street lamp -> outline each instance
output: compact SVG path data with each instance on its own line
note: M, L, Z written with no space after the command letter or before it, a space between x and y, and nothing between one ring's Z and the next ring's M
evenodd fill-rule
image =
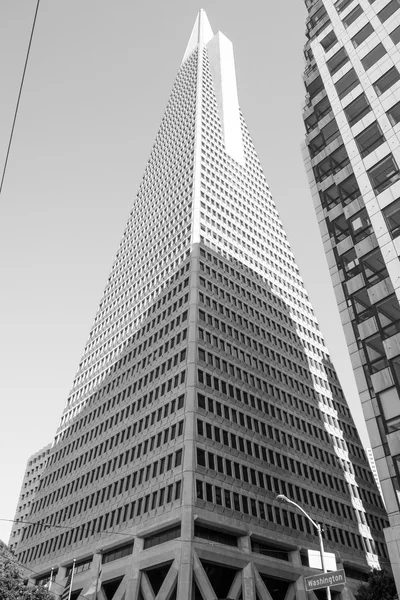
M319 538L321 559L323 572L326 573L326 567L324 554L324 550L321 525L315 522L306 512L302 507L292 500L282 494L275 496L278 500L286 502L294 506L304 514L304 515L312 524L317 530ZM330 588L328 585L327 590L327 600L331 600Z

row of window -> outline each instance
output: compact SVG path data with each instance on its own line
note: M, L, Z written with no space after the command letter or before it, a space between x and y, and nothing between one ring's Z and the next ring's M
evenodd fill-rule
M34 535L43 531L43 527L50 528L54 526L58 527L62 523L70 520L111 500L115 501L118 496L128 491L135 494L137 493L137 487L178 467L182 464L182 449L168 455L117 480L107 486L105 486L73 503L63 507L62 509L45 517L26 529L24 533L23 539L27 539ZM181 422L181 434L177 433L179 438L182 433L183 429L183 422ZM176 439L175 436L170 439Z
M200 263L200 269L219 283L224 285L237 295L236 296L200 277L200 284L208 289L225 301L226 300L234 306L245 312L254 318L255 317L261 322L271 325L271 319L264 314L269 313L273 318L278 319L287 324L292 325L292 320L287 316L288 310L286 305L281 302L277 302L278 298L265 290L258 292L268 298L268 303L250 293L232 280L225 277L218 271ZM319 329L318 325L315 320L311 320L309 317L298 311L294 311L302 322L306 322L314 331ZM310 332L307 334L317 340L319 339ZM274 303L284 310L275 309ZM242 302L247 297L250 303ZM258 306L262 312L253 307ZM232 318L236 319L236 312ZM302 305L303 310L304 312L304 305Z
M198 382L236 401L244 403L256 407L256 401L259 410L266 414L275 416L287 426L293 416L268 402L263 401L244 390L240 389L209 373L203 371L198 369ZM249 384L258 389L263 393L287 403L292 404L291 399L286 392L248 373L247 376ZM350 448L354 454L364 460L364 455L360 447L349 444ZM317 428L320 437L330 443L330 438L323 428ZM346 424L346 430L358 440L358 435L355 428ZM302 421L296 417L295 426L300 430ZM332 423L335 428L339 428L335 418ZM329 415L326 415L327 420L332 419ZM315 435L313 431L309 435ZM340 445L340 439L336 442ZM297 420L299 422L297 427Z
M164 389L165 383L159 386L145 396L149 397L151 393L154 397L155 401L158 397L159 393L163 388L165 393L169 391L169 382L171 382L171 389L176 387L180 384L184 383L185 379L185 371L180 372L175 377L170 379L167 386ZM50 502L45 495L35 502L32 508L32 512L36 512L38 510L43 506L45 502ZM160 414L164 407L160 407L157 411L157 419ZM55 493L60 494L62 487L52 493L52 498ZM134 411L135 402L130 408ZM125 413L121 411L120 415ZM46 484L48 484L48 480L46 480ZM58 499L56 497L55 501ZM150 418L153 419L153 417Z
M179 295L183 288L183 281L174 287L170 287L181 277L190 269L190 260L183 267L175 272L170 278L165 281L163 287L169 287L169 290L159 297L150 307L143 311L140 317L140 323L137 318L131 323L131 327L138 330L131 334L127 340L103 356L99 364L110 365L116 355L120 356L124 351L127 344L132 344L139 339L150 326L150 321L139 329L137 328L139 324L146 320L167 302L167 297L172 293L172 298L176 299ZM84 359L80 364L80 368L98 359L103 352L103 348L101 348L89 353L85 348L85 355ZM72 393L67 402L67 407L74 403L77 399L85 393L85 388L78 390ZM68 413L62 418L65 419Z
M107 340L106 342L101 342L100 338L91 342L88 346L98 347L96 351L95 347L88 358L87 355L87 351L85 348L84 359L80 364L82 365L86 364L90 366L92 361L96 359L99 354L104 353L105 348L112 346L115 340L120 334L120 333ZM131 321L126 327L124 331L126 332L135 327L131 324L138 325L134 319L132 322L133 314L132 310L129 313L129 306L124 308L124 315L116 324L112 326L114 330L117 325L121 326L127 323L127 314ZM177 295L181 293L184 288L188 286L188 278L187 278L176 286L176 291ZM111 356L105 355L100 362L97 360L95 364L96 369L100 367L104 364L109 364ZM81 378L85 378L92 373L93 367L92 365L92 370L86 371L78 376L75 381L75 385L79 384ZM167 309L161 314L160 313L158 323L162 318L164 319L172 313L172 306L171 306ZM126 340L126 343L133 343L136 338L134 334ZM138 311L137 303L135 310ZM129 304L132 305L132 298ZM187 263L187 268L191 263Z
M172 321L175 327L179 326L180 322L185 320L186 310L180 315L176 315L177 310L188 302L188 293L175 300L174 304L154 318L139 330L130 338L129 343L133 344L139 340L147 333L153 330L160 321L164 323L166 318L172 313L175 318L160 329L157 335L160 339L162 332L166 332L166 328L172 329ZM99 404L100 398L111 391L121 383L121 376L117 376L110 382L101 386L97 393L94 394L87 400L86 407L96 403L96 409L89 412L79 418L62 432L62 439L64 439L81 428L105 410L105 404ZM114 374L123 368L132 358L137 349L133 349L131 352L126 351L121 358L112 365L111 372ZM168 292L161 301L161 308L167 301L171 300L171 294L177 291L176 287ZM146 339L143 344L139 344L140 352L148 344Z
M303 353L294 346L279 338L272 334L267 330L260 327L252 322L240 317L240 324L243 328L247 328L253 335L255 334L263 338L273 345L288 353L292 350L291 354L294 354L300 361L303 357ZM199 309L199 320L246 345L248 338L241 332L227 324L223 321ZM207 303L207 297L200 293L199 298L201 303L211 307L224 317L228 318L230 322L234 312L210 299ZM266 316L267 326L273 325L273 329L294 343L299 344L299 338L290 330L270 320ZM250 340L254 343L249 346L257 346L257 350L268 357L273 352L278 363L285 361L291 362L280 354L259 343L254 340ZM230 345L232 357L236 355L237 348L219 338L218 345L224 345L227 350ZM242 351L238 351L243 354L243 362L246 362L246 357ZM239 322L236 317L232 322ZM296 368L301 369L298 364Z
M18 554L19 561L24 564L37 560L42 557L56 551L63 549L89 537L96 535L101 532L113 533L111 529L127 521L147 513L152 510L170 503L176 500L180 500L181 494L181 480L176 482L144 496L113 510L90 521L82 524L25 550Z
M314 486L314 491L301 487L295 485L286 480L275 477L226 458L217 454L205 451L198 447L197 450L197 464L201 467L209 469L221 474L235 479L239 482L246 482L263 490L267 490L276 496L278 494L283 494L311 507L319 509L350 521L357 522L357 518L352 507L328 496L317 493ZM241 487L241 483L235 483Z
M196 479L196 491L198 500L202 500L212 504L239 512L243 519L243 514L286 527L290 529L292 535L293 530L299 531L306 534L315 534L308 520L301 515L263 501L258 501L246 495L233 492L225 488ZM374 540L364 538L357 533L325 523L324 531L326 538L331 542L355 549L361 552L375 552ZM381 544L379 550L387 557L383 544Z
M229 448L230 451L235 450L245 455L265 462L269 465L273 465L290 473L291 478L294 474L309 480L313 486L317 483L337 492L341 494L347 494L347 488L344 481L327 472L300 462L256 442L252 441L225 429L213 426L198 419L198 434L207 439L209 439Z
M314 439L321 438L326 444L328 441L325 431L307 423L299 419L272 405L269 406L269 415L282 420L285 424L285 430L276 428L269 424L265 424L251 415L246 414L227 405L209 397L207 398L202 394L198 393L198 404L199 408L228 420L234 425L239 425L246 428L251 431L292 449L297 452L301 452L308 457L312 457L328 464L335 468L338 466L336 455L302 440L290 434L287 428L289 424L299 431L303 430L306 434L310 429L314 431ZM357 475L361 478L372 483L374 482L372 475L369 471L357 465L353 465ZM357 457L362 458L361 451ZM227 440L226 445L230 445ZM206 427L210 427L207 423Z
M61 467L52 473L48 474L43 480L42 489L72 472L75 472L84 465L91 462L104 453L113 448L124 443L130 438L138 434L164 419L175 414L179 410L183 408L184 400L184 394L157 409L145 417L143 417L125 429L109 437L105 440ZM93 438L94 439L103 432L107 431L114 425L127 419L141 408L141 399L138 400L102 423L94 429ZM93 437L89 436L89 442Z
M186 356L186 348L185 348L143 376L139 378L130 386L132 394L140 390L154 380L156 380L163 375L167 375L169 371L185 360ZM161 391L162 396L165 392L165 388L169 391L177 385L174 378L156 388L157 392L156 399ZM114 380L121 384L126 379L130 378L133 372L136 368L136 364ZM74 441L75 447L78 447L87 441L89 432L84 437ZM63 448L58 455L60 457L66 454L66 449ZM138 372L142 369L141 365L139 364ZM172 385L171 381L175 382Z
M183 421L179 421L178 423L164 429L158 433L141 442L93 469L58 488L46 496L42 496L32 507L32 514L72 494L103 477L135 460L146 457L148 453L152 452L157 448L182 435L183 431Z

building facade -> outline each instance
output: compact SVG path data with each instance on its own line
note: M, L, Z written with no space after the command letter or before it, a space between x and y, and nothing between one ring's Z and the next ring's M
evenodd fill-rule
M385 533L398 588L400 590L399 544L400 540L399 486L400 435L400 322L399 291L400 277L400 199L400 51L400 3L396 0L305 0L308 8L305 81L307 97L304 109L304 118L307 134L304 149L304 158L328 262L385 501L391 525Z
M85 594L102 568L100 600L212 600L229 597L233 600L306 600L303 576L315 573L308 565L307 549L318 549L318 538L309 521L292 506L277 501L280 493L301 504L324 528L325 545L347 572L348 584L344 591L334 590L334 598L349 599L358 582L364 579L369 568L387 561L382 528L387 525L386 514L346 402L239 107L232 43L222 33L213 33L204 11L199 12L100 305L34 502L17 557L45 583L53 567L57 576L52 591L60 593L76 560L72 599ZM310 598L322 598L318 590Z
M16 553L18 552L18 545L21 539L23 530L30 513L31 505L36 495L39 484L40 477L46 465L47 459L50 452L51 443L29 457L22 483L14 520L10 535L9 544L9 550Z
M366 451L367 456L371 470L373 475L378 489L382 497L383 501L384 501L380 482L379 477L377 470L374 456L372 448L367 448Z

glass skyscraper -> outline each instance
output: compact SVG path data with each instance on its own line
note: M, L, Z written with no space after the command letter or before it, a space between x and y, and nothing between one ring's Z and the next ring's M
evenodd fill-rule
M399 304L400 280L400 135L400 4L398 0L305 0L308 8L305 82L307 93L304 116L307 133L304 149L305 162L323 241L376 463L390 522L385 534L397 586L400 592L400 515L399 510L400 470L400 308Z
M211 600L215 598L305 600L303 576L316 572L309 566L307 550L319 548L315 530L307 519L291 505L279 503L275 496L282 493L299 504L323 525L326 548L345 569L351 591L371 567L386 563L386 550L381 530L388 524L382 502L254 148L239 107L232 43L221 33L214 35L204 11L199 12L79 366L18 550L18 559L33 571L36 581L47 582L52 566L56 573L55 591L61 591L76 560L72 599L86 594L101 566L102 593L106 599Z

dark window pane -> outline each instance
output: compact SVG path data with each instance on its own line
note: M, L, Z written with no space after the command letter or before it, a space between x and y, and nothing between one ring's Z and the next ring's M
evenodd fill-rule
M377 122L375 122L365 129L357 136L355 138L358 148L362 157L364 157L368 155L385 141L385 139Z
M365 57L360 60L365 70L367 70L373 66L377 62L386 54L386 50L382 43L380 43L372 49Z
M326 37L321 40L321 44L325 51L326 52L337 42L337 38L335 32L332 30Z
M371 253L361 258L361 262L363 266L365 279L368 283L373 285L379 281L387 277L388 273L381 253L380 249L376 249Z
M379 194L394 183L400 178L398 166L391 154L390 154L376 165L369 170L368 173L374 191Z
M322 161L314 167L314 171L315 175L317 181L321 181L330 175L334 174L341 170L345 166L349 163L349 159L346 151L344 145L342 145L329 156Z
M363 11L360 5L358 5L343 19L343 23L345 27L349 27L363 12Z
M388 117L392 125L394 125L400 122L400 102L396 104L390 109L387 112Z
M350 5L353 0L338 0L334 5L338 13L342 12L346 8Z
M338 188L334 185L324 190L319 192L323 208L329 210L340 202L340 197Z
M354 248L353 248L341 257L341 267L347 279L352 277L360 272L359 260L357 256Z
M394 67L388 71L373 84L375 90L378 96L382 94L392 86L396 82L400 79L400 75L396 68Z
M313 130L316 127L318 123L318 119L314 111L310 116L305 119L304 124L305 122L306 131L309 132Z
M364 117L371 109L371 107L364 93L359 96L352 102L343 109L347 118L350 126L354 125L356 123Z
M382 23L384 22L393 14L399 9L400 5L400 0L391 0L377 15L379 19Z
M386 207L382 211L384 216L390 233L393 239L400 235L400 199L398 199Z
M394 44L398 44L400 41L400 26L399 26L395 29L389 34Z
M328 228L331 235L334 239L337 244L349 236L350 232L348 221L346 219L343 214L331 222L327 218Z
M343 204L346 205L353 201L356 198L360 196L360 191L354 174L338 184L338 188L340 193Z
M307 91L310 96L310 99L312 99L324 89L323 83L322 82L322 78L319 76L311 82L307 87Z
M387 298L379 304L376 307L379 323L383 331L383 337L386 338L392 336L400 331L400 308L399 303L395 294Z
M363 27L351 40L355 48L356 47L357 47L364 41L372 34L374 30L371 24L372 23L369 23Z
M327 61L327 66L330 73L332 75L338 71L349 59L349 58L345 49L341 48L337 53L332 56L332 58Z
M357 75L354 69L352 68L341 78L335 83L335 87L339 97L341 99L344 97L353 89L359 84L359 80Z
M327 96L326 95L323 99L316 104L314 110L316 115L318 119L320 119L331 111L331 106L329 100Z

